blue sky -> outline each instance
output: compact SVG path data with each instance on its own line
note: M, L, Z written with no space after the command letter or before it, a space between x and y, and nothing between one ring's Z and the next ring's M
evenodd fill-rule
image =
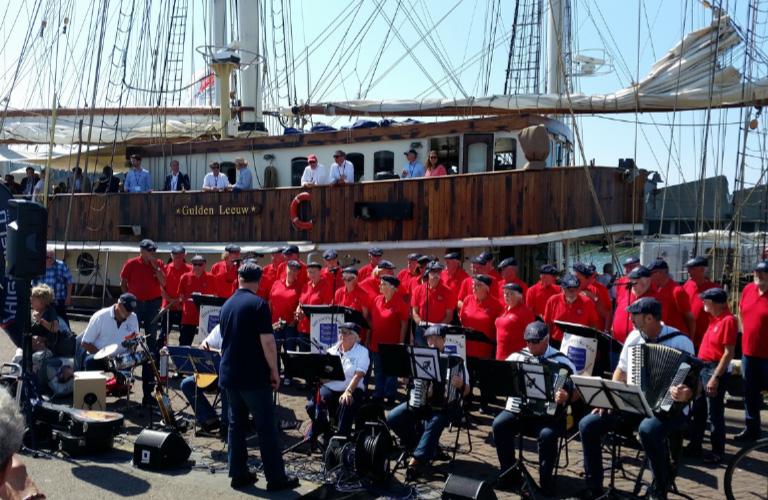
M514 1L493 2L477 0L291 0L292 41L292 83L297 101L343 100L366 96L372 99L481 96L487 93L502 93L508 46L504 41L510 29ZM65 106L80 106L91 97L99 23L92 21L103 0L66 0L42 2L41 10L36 12L33 0L21 0L7 8L0 33L5 43L0 56L0 91L7 96L27 29L38 36L42 17L48 22L43 36L30 37L31 49L11 98L11 107L49 106L54 87ZM578 79L577 89L587 94L611 92L627 86L635 79L644 77L653 63L688 32L710 23L712 13L697 0L574 0L573 34L577 52L605 56L613 64L604 75ZM640 167L660 172L671 183L697 178L701 167L705 117L704 112L685 112L674 116L666 114L616 115L578 119L587 158L601 165L615 165L618 158L635 157ZM165 17L168 1L153 0L148 18L152 28L146 29L139 12L148 3L136 1L128 57L130 69L124 79L139 88L152 87L146 60L153 44L163 39L156 20ZM706 162L708 175L721 172L733 178L737 157L739 110L712 111ZM119 61L111 47L122 46L119 27L125 26L132 1L111 2L107 15L98 104L116 103L115 90L121 79L108 71L110 58ZM184 81L192 81L192 73L203 68L202 58L192 49L207 42L204 24L208 15L203 0L189 0L190 16L185 44ZM285 67L285 58L273 56L286 50L281 29L273 30L272 18L279 27L288 13L279 12L280 1L263 2L268 14L267 70L273 74ZM747 0L731 0L724 2L738 23L745 24ZM125 92L126 99L145 104L157 99L156 95L137 90ZM760 174L760 159L753 159L747 166L747 180L754 183ZM279 92L272 92L270 101L286 106L289 93L283 86ZM70 17L66 38L58 32L64 17ZM765 12L757 32L766 36ZM415 44L426 31L430 43ZM34 60L45 61L42 68L33 66ZM741 70L741 57L732 63ZM669 127L672 120L684 126ZM496 42L494 51L484 49Z

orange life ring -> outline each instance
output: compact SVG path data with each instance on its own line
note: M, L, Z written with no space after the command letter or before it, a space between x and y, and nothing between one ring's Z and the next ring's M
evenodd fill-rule
M311 200L311 196L309 192L302 192L295 196L290 205L290 216L292 221L292 225L298 230L303 230L308 231L312 229L313 225L313 220L306 221L301 219L298 214L299 205L303 202L308 202Z

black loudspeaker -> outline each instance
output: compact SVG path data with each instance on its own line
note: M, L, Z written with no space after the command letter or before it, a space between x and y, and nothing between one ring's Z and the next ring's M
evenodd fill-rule
M444 486L442 494L442 499L447 499L464 500L468 499L479 500L496 500L497 496L490 485L484 481L481 481L463 476L450 474Z
M34 279L44 274L45 268L47 229L47 210L43 206L36 203L24 200L9 200L8 204L11 218L15 221L7 225L6 273L14 278L21 279Z
M143 430L137 438L134 445L133 464L140 468L156 470L178 467L184 464L191 454L191 450L180 434L149 430Z

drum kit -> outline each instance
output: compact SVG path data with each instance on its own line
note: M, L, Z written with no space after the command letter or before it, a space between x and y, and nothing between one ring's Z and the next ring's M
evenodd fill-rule
M133 382L132 369L143 364L149 360L149 355L144 349L137 349L138 344L132 343L128 346L129 352L121 351L122 344L110 344L101 349L94 355L94 359L99 360L106 360L108 367L108 371L114 375L114 382L106 384L109 394L115 396L126 395Z

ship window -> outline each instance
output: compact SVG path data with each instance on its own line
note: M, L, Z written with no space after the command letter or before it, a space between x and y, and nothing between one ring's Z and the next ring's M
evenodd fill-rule
M505 137L496 139L494 145L494 171L508 170L512 170L516 169L517 142L515 138Z
M301 186L301 179L305 168L308 164L306 157L296 157L291 160L291 186Z
M444 165L448 174L455 174L459 172L459 155L460 143L459 136L448 136L429 139L429 150L425 154L430 150L434 150L438 152L438 159L441 164ZM420 158L424 164L427 158Z
M354 168L354 181L359 182L364 175L364 155L360 153L350 153L346 155L346 159L352 163Z
M376 174L383 172L394 173L394 153L391 151L378 151L374 153L374 179L376 176Z
M470 144L468 148L468 152L467 173L480 173L486 171L486 161L488 150L488 144L477 142L479 143Z

